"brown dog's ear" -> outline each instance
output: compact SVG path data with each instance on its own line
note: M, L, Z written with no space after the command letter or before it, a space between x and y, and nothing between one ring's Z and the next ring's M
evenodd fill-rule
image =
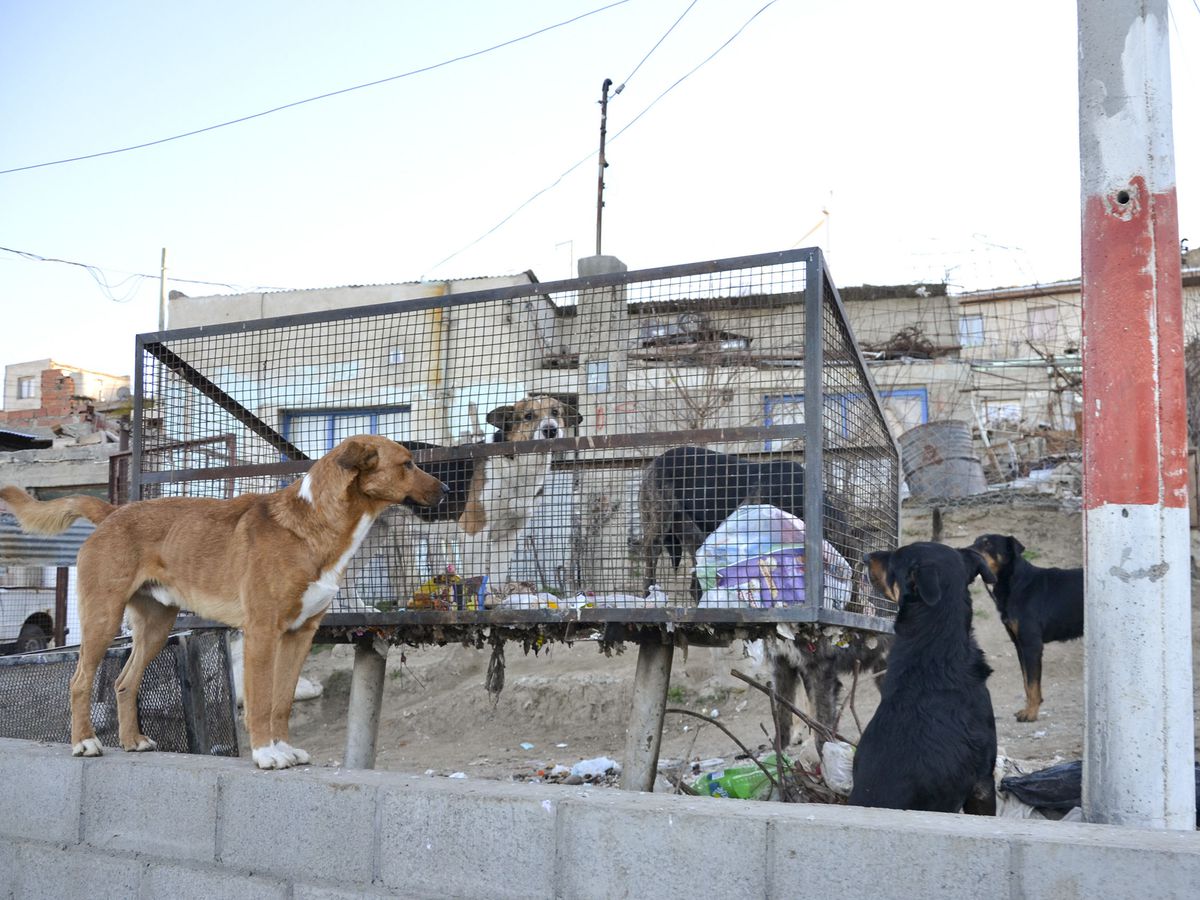
M503 433L507 434L514 422L515 414L515 407L512 405L505 405L492 410L485 416L487 423L498 429Z
M935 606L941 600L941 585L937 567L933 565L917 565L911 572L913 590L917 597L929 606Z
M342 449L338 454L335 461L339 466L348 470L353 470L363 473L373 471L378 467L378 453L375 448L363 442L351 439L346 441Z
M978 574L986 584L995 584L997 579L981 554L971 548L963 548L959 551L966 569L968 586L974 579Z

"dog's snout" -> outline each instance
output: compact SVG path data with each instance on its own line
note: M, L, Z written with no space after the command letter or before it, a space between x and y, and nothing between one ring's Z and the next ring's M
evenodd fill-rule
M557 437L559 429L555 424L548 424L541 427L542 436L546 439L553 439Z

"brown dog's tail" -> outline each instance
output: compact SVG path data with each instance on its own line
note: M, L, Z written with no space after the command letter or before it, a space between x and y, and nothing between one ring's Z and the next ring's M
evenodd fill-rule
M62 533L79 518L85 518L97 525L117 508L101 499L85 495L74 495L49 501L38 501L18 487L8 486L0 489L0 497L8 506L24 530L31 533L50 535Z

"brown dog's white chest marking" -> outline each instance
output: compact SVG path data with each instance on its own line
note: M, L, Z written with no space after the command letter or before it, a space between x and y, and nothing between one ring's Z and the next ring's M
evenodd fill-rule
M288 627L288 631L295 631L313 616L326 611L340 587L343 574L349 562L359 548L377 517L364 513L352 534L350 544L340 558L314 581L309 584L301 598L301 611Z

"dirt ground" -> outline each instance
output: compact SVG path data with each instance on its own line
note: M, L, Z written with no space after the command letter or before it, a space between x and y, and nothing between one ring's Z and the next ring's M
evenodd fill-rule
M505 688L495 704L483 687L490 652L463 648L393 648L389 658L376 765L381 769L509 780L534 777L538 770L603 756L621 759L637 648L606 658L594 643L580 642L570 647L557 645L527 656L509 644ZM1000 753L1038 766L1083 755L1083 642L1049 644L1045 647L1041 717L1034 723L1017 723L1013 714L1024 705L1024 693L1016 656L993 604L977 582L974 589L976 635L995 671L989 681L996 717ZM676 650L669 703L716 716L749 747L767 743L761 726L771 727L766 697L730 676L731 667L768 679L739 641L727 649L692 648L685 656ZM1082 558L1082 516L1049 508L1003 507L949 509L944 515L944 541L954 546L967 546L978 533L1016 534L1036 565L1077 566ZM337 766L343 757L352 650L346 646L314 648L303 674L325 685L323 697L295 705L292 722L292 744L309 750L315 764ZM738 750L726 735L696 719L675 714L667 716L661 758L672 760L703 760L719 757L731 763ZM903 542L929 539L931 523L928 512L905 512ZM860 683L852 706L865 727L879 699L872 681ZM1200 584L1193 576L1193 665L1200 664ZM853 740L860 731L848 709L839 728ZM1193 536L1193 561L1200 545ZM808 729L797 727L799 741Z

